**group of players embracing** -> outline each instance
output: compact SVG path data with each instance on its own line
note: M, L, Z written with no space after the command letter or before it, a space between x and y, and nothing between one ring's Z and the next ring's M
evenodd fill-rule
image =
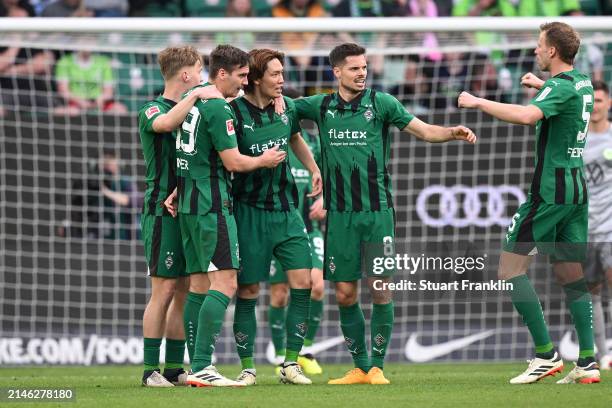
M143 386L159 387L179 385L206 386L247 386L257 384L253 357L257 330L256 307L261 282L270 281L269 325L279 361L278 375L282 383L312 384L307 375L322 373L320 367L309 351L323 313L323 279L333 282L342 332L356 368L328 384L390 384L383 372L384 358L392 337L394 307L390 290L374 290L374 280L391 281L394 269L366 279L372 306L370 321L371 351L367 350L365 318L359 301L358 284L363 277L362 246L370 243L382 255L388 255L388 246L394 244L395 217L388 166L391 146L390 125L431 143L459 140L475 144L476 136L465 126L443 127L428 124L411 115L392 95L366 87L367 65L364 47L347 42L332 49L328 57L337 83L336 92L292 99L283 94L284 54L271 49L255 49L247 53L231 45L218 45L210 54L209 81L201 84L202 60L197 50L189 46L167 48L157 56L165 84L164 94L141 107L138 119L146 166L146 191L141 225L153 290L143 318L144 354ZM542 314L524 292L532 293L524 279L528 255L520 241L535 241L533 234L542 230L533 215L544 198L532 188L532 195L514 219L505 244L500 271L522 288L515 305L519 313ZM235 381L221 375L213 364L213 353L224 322L227 307L236 294L233 324L235 345L243 369ZM549 340L544 346L537 343L538 376L524 373L528 381L559 369L558 357ZM553 118L561 109L548 107L545 94L528 107L512 106L508 109L528 108L522 115L535 121ZM479 108L509 122L514 118L496 104L492 106L468 94L461 94L459 106ZM318 129L318 139L301 131L300 121L311 120ZM546 206L548 216L567 217L583 209L566 207L562 214ZM159 369L161 338L166 337L166 361L163 375ZM185 343L192 364L189 374L182 369ZM573 284L574 298L583 302L583 293ZM592 378L590 365L576 375ZM530 222L530 237L512 232L524 230ZM325 219L324 238L318 226ZM575 81L583 77L576 73L570 80Z

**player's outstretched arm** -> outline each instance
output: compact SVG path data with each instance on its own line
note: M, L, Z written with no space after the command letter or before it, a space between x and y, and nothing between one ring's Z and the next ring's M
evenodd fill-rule
M268 168L272 168L276 167L285 160L287 152L279 150L279 146L277 145L265 151L262 155L254 157L243 155L240 153L237 147L223 150L219 152L222 161L226 169L231 172L249 172L263 167Z
M469 128L462 126L448 127L444 127L428 124L415 117L409 123L403 130L411 133L420 139L432 143L441 143L453 140L463 140L469 143L474 144L477 138Z
M539 108L534 105L520 105L501 103L474 96L469 93L464 91L459 95L458 102L459 108L476 108L500 120L514 124L531 125L535 124L545 116Z
M319 195L322 191L322 179L320 171L308 146L302 137L300 133L296 133L291 136L290 143L292 149L296 156L305 167L311 174L312 182L312 191L308 195L308 197L314 197Z
M184 98L165 114L159 115L154 121L152 125L153 129L156 133L163 133L170 132L177 128L184 120L191 109L198 99L223 99L223 95L219 92L215 86L209 84L209 86L197 88Z

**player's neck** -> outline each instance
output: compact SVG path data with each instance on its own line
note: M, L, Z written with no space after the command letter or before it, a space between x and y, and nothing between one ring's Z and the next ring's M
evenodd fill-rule
M350 102L351 101L363 92L364 91L356 92L352 91L345 88L339 87L338 92L339 96L346 102Z
M603 120L596 123L595 123L591 121L590 124L589 128L589 132L599 133L603 133L607 131L610 127L610 122L607 120Z
M551 78L563 72L565 72L573 70L573 65L562 62L558 62L557 64L551 64L550 71Z
M171 100L175 102L179 102L183 94L188 90L183 83L167 82L165 85L163 94L161 95L166 99Z
M263 109L270 105L273 99L267 96L264 96L256 87L253 93L245 93L244 97L250 103L260 109Z

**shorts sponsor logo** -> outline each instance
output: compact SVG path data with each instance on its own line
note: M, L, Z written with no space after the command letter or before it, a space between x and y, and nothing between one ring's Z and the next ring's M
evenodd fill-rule
M146 110L145 113L147 119L151 119L154 115L160 112L160 110L158 106L152 106Z
M525 194L519 187L507 185L493 186L473 186L457 185L449 187L438 185L433 185L427 187L420 192L416 203L416 211L422 222L431 227L440 227L449 226L460 228L469 226L488 227L497 225L506 227L511 222L511 218L508 214L508 199L512 198L519 204L526 200ZM433 206L437 201L437 209ZM435 208L435 214L431 214Z

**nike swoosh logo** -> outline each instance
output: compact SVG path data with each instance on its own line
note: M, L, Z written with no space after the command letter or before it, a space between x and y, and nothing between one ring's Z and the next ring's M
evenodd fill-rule
M313 344L310 346L302 348L302 353L315 355L322 352L330 349L344 343L344 336L336 336ZM269 363L274 364L278 359L276 356L275 350L272 342L269 342L266 351L266 357ZM281 359L281 361L285 359Z
M572 332L568 330L563 336L559 344L559 353L562 359L569 360L577 360L579 355L579 345L572 340ZM609 351L612 347L612 339L608 339L606 343ZM597 348L595 344L595 350L597 353Z
M405 355L408 360L415 362L426 362L448 354L454 351L459 350L473 343L484 339L494 334L495 330L488 330L483 332L474 334L466 337L428 346L423 346L417 342L418 334L413 332L408 340L405 347Z

